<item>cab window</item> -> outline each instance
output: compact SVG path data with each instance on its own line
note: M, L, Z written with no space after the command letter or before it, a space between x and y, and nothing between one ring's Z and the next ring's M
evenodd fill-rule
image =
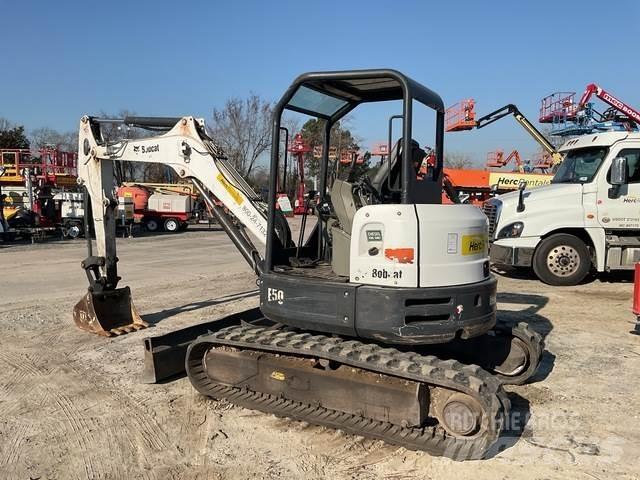
M627 159L628 175L628 184L640 183L640 149L623 149L615 156L620 157L624 157ZM610 170L607 175L607 181L610 182Z

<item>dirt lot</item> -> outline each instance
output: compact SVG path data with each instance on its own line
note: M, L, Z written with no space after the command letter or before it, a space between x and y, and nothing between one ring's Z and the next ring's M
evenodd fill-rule
M521 435L502 452L489 460L458 463L317 427L296 423L205 399L195 392L186 378L163 385L142 385L138 379L142 364L142 339L150 333L163 333L187 325L213 319L257 305L255 278L222 232L192 231L182 234L119 240L121 275L132 289L136 306L146 320L154 324L151 329L108 340L76 330L71 319L71 308L84 292L87 284L78 262L84 257L83 242L60 242L30 246L0 246L1 283L0 294L0 478L81 479L114 478L175 479L258 478L404 479L475 478L587 479L640 478L640 337L629 335L632 284L626 278L602 279L574 288L550 288L531 278L499 277L499 317L508 320L526 320L546 336L547 352L535 384L509 389L517 412L531 415Z

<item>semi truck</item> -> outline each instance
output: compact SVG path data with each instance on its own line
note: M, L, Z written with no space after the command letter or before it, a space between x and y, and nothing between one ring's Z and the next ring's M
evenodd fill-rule
M590 273L617 270L631 270L640 259L640 132L599 132L567 140L558 151L565 156L550 184L529 191L523 183L517 191L498 196L485 203L484 211L489 220L490 256L494 264L532 269L540 280L551 285L575 285L583 281Z

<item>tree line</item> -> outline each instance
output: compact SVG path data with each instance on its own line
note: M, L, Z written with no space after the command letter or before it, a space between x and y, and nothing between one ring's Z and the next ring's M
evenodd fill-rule
M224 150L229 162L258 190L268 184L268 153L271 147L271 123L274 104L252 93L245 98L229 98L221 108L214 108L208 126L209 134ZM66 151L77 151L78 131L62 132L46 127L38 128L27 133L23 125L17 125L6 119L0 117L0 148L30 148L34 154L42 147L51 147ZM304 141L311 147L316 147L316 154L312 151L304 155L305 175L309 184L319 173L319 157L317 148L321 147L324 128L322 119L310 119L301 125L296 117L286 117L282 124L288 129L291 141L296 133L301 133ZM116 162L116 176L119 181L170 182L175 180L175 175L168 167L157 164L145 164L130 162ZM339 159L342 151L360 151L361 140L350 131L348 118L336 123L332 128L330 146ZM115 123L102 125L103 135L107 141L139 138L149 135L147 131ZM446 156L446 165L456 168L468 168L472 163L468 156L453 152ZM294 157L289 160L287 172L280 172L281 178L285 175L292 190L295 186L297 174ZM122 118L136 113L122 109L116 114L100 112L98 116L108 118ZM365 163L357 165L359 169L369 169L370 152L360 152ZM337 159L333 164L333 175L339 167ZM286 148L282 143L280 151L282 157Z

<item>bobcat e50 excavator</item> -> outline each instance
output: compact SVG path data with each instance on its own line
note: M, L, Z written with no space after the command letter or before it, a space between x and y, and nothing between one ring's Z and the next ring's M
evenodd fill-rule
M393 69L306 73L297 78L276 105L273 117L269 196L265 203L225 160L223 152L206 133L204 120L192 118L122 118L124 124L162 132L153 137L107 142L101 137L101 124L110 120L84 116L80 122L78 176L88 195L98 250L82 262L90 283L89 291L74 309L74 318L79 327L107 336L145 327L132 304L129 287L118 288L115 225L117 202L114 196L113 161L157 162L172 167L180 177L193 181L219 222L258 277L261 307L206 324L205 334L175 344L182 367L199 393L231 403L458 459L482 458L495 446L508 421L510 404L501 384L521 384L535 373L543 348L540 336L524 325L496 328L496 281L490 273L487 249L487 220L480 210L470 205L442 205L444 106L438 94ZM286 109L324 120L324 135L320 173L316 223L308 235L301 233L296 246L287 222L276 206L281 144L281 118ZM355 178L355 167L329 185L331 126L362 103L401 100L403 112L388 119L390 156L371 179L365 175ZM435 161L425 176L417 174L425 153L412 138L412 118L415 105L435 110ZM166 345L156 349L148 338L145 353L169 360ZM401 124L400 138L392 149L393 126ZM264 255L253 243L252 236L265 244ZM175 332L181 339L189 337L187 330ZM218 207L213 195L227 208Z

